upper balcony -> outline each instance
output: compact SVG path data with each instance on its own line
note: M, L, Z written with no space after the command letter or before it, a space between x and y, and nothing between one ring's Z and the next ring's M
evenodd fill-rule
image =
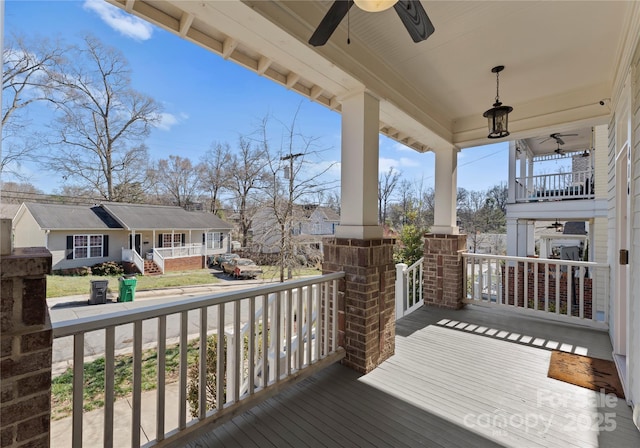
M507 214L512 218L533 219L556 219L560 217L568 219L591 219L604 211L606 195L607 137L607 125L566 130L565 132L553 132L545 136L517 140L510 143L509 166L509 190Z

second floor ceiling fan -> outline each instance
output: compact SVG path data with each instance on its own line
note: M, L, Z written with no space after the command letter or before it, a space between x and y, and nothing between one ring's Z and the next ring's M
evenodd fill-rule
M361 9L368 12L380 12L393 7L413 40L416 43L427 39L430 35L434 33L435 29L419 0L336 0L331 6L326 14L309 40L309 44L313 46L321 46L325 44L347 14L354 3Z

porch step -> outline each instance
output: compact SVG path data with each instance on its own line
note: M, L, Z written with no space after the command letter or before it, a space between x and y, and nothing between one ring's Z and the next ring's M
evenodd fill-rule
M147 275L158 275L162 274L162 273L159 267L154 261L150 260L144 260L144 274Z

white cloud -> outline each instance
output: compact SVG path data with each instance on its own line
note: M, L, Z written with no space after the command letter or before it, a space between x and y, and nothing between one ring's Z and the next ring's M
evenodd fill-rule
M183 121L187 118L186 114L181 113L179 118L172 114L163 112L158 115L158 120L155 125L156 128L166 131L170 130L174 125L178 124Z
M417 167L421 166L421 165L417 160L409 158L403 157L399 160L401 168L402 167Z
M118 32L127 37L137 40L147 40L151 38L153 29L151 25L145 21L127 13L120 9L102 0L85 0L83 7L88 10L95 12L105 23Z
M397 159L385 158L381 157L379 160L379 173L383 173L388 171L391 167L398 171L402 171L402 168L412 168L422 166L417 160L409 158L404 157Z
M399 161L395 159L385 158L380 157L379 162L379 172L381 173L386 172L391 168L398 169L399 165Z

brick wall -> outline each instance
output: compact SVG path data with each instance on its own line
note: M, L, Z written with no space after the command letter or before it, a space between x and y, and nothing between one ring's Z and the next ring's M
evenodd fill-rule
M459 309L463 307L463 262L461 254L466 248L467 235L426 234L425 238L424 253L424 279L423 284L425 305L429 305L446 308Z
M566 315L568 303L571 303L571 316L579 316L580 279L575 277L567 283L567 272L560 272L559 286L555 263L547 265L539 265L537 275L537 284L538 310L545 310L545 297L548 297L549 309L552 313L556 311L556 292L559 291L559 297L560 313ZM519 262L517 266L508 266L508 282L505 278L505 267L502 265L502 295L504 303L520 307L524 307L525 296L524 292L525 284L525 276L524 263ZM535 308L536 273L531 263L527 270L527 308ZM584 318L592 318L592 278L584 278ZM517 295L516 292L516 269L517 271ZM571 284L571 290L568 289ZM508 287L508 295L506 292ZM570 296L568 301L569 291Z
M165 259L164 268L166 272L176 271L191 270L201 269L205 268L205 256L195 256L191 257L174 258Z
M10 254L1 256L1 311L0 334L1 343L0 358L0 447L49 447L49 442L51 375L52 343L52 333L46 301L46 274L51 273L52 259L51 254L44 248L20 248Z
M323 240L324 254L323 273L344 271L346 275L340 286L343 297L338 305L339 328L344 328L343 333L339 334L339 342L343 340L346 353L344 364L360 372L367 373L393 354L395 349L395 267L392 259L394 240L390 239L361 240L357 239L327 238Z

